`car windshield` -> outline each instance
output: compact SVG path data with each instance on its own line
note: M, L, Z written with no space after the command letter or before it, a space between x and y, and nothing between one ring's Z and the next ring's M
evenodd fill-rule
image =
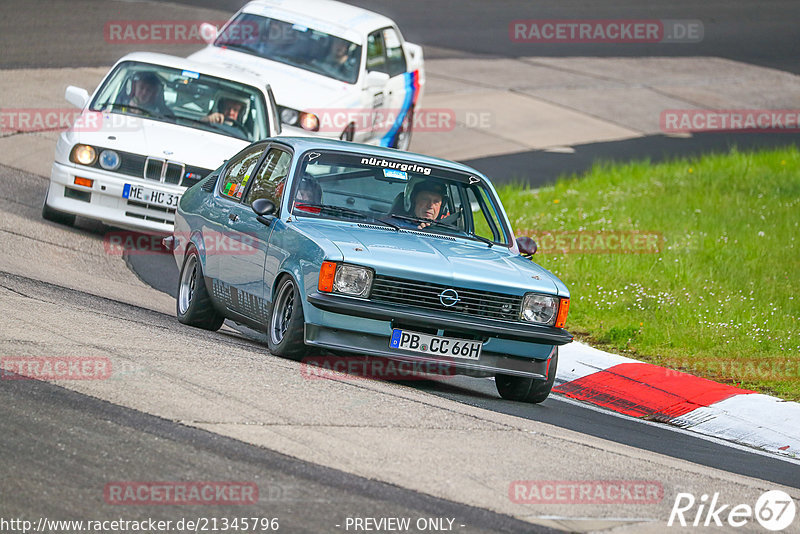
M355 154L321 150L304 153L293 187L292 212L298 216L329 218L383 225L392 230L412 230L472 239L483 242L490 246L495 244L509 246L511 233L494 194L482 178L455 170L426 165L403 159L391 159L365 154Z
M248 13L241 13L231 21L215 42L215 46L227 48L251 54L329 77L347 83L354 84L357 80L360 67L362 47L355 43L302 25Z
M147 63L128 61L118 65L100 89L89 109L110 113L134 115L153 120L172 123L234 137L252 142L269 136L267 108L262 92L250 86L196 72Z

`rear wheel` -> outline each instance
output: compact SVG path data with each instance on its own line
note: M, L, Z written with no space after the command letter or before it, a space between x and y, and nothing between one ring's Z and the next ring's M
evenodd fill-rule
M548 397L552 389L556 375L558 360L558 355L557 350L553 356L550 363L546 380L537 379L525 377L501 374L497 374L495 379L498 392L503 399L533 403L541 403Z
M177 319L184 324L212 331L218 330L224 322L224 316L217 311L214 307L206 287L198 252L194 247L190 247L184 260L179 279L178 297L176 303Z
M413 124L414 109L412 107L405 116L402 122L400 129L396 135L395 140L393 144L393 148L405 151L409 149L412 132Z
M41 215L43 219L60 224L70 226L74 225L76 219L76 215L63 212L52 208L47 205L47 194L43 203Z
M280 281L276 292L268 325L267 336L268 345L270 352L276 355L293 359L298 359L304 355L306 351L304 340L304 318L300 294L294 281L289 275Z

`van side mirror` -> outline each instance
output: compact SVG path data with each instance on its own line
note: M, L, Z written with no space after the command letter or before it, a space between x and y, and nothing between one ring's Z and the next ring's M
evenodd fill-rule
M254 200L251 207L256 214L258 221L267 226L270 226L272 222L275 218L274 214L276 211L276 206L271 200L264 198Z
M525 236L521 236L516 239L516 242L520 251L520 254L525 257L530 258L535 254L538 248L537 244L532 238Z
M68 86L65 91L65 99L74 106L80 109L84 109L89 102L90 96L86 90L75 86Z
M368 71L365 80L365 86L368 88L380 88L386 85L390 78L390 76L386 73L375 71Z
M200 35L204 42L208 44L212 44L218 36L218 31L216 26L207 22L205 22L200 25L199 29Z

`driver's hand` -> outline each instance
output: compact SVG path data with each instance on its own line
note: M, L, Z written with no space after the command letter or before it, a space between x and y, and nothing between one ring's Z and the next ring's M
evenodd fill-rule
M224 122L224 118L225 119L223 114L219 112L214 112L205 117L206 122L219 124Z
M423 222L419 224L417 228L420 229L426 228L427 227L431 225L431 223L427 222Z

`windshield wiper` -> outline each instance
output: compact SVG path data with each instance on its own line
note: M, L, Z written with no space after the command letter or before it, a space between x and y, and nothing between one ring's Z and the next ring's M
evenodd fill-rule
M332 205L308 203L303 202L301 203L296 203L296 207L307 207L334 212L341 214L352 215L360 217L364 219L381 223L394 229L395 230L400 230L399 226L379 218L377 218L361 211L345 207Z
M484 243L491 247L495 244L493 241L473 233L470 233L463 230L454 225L440 221L417 217L402 215L393 213L389 215L391 217L406 221L420 223L420 224L425 223L433 226L442 227L449 229L454 230Z
M149 116L153 117L160 116L153 113L152 111L135 105L109 102L107 102L99 105L99 107L104 108L107 106L111 106L113 108L123 108L140 111L145 113Z

